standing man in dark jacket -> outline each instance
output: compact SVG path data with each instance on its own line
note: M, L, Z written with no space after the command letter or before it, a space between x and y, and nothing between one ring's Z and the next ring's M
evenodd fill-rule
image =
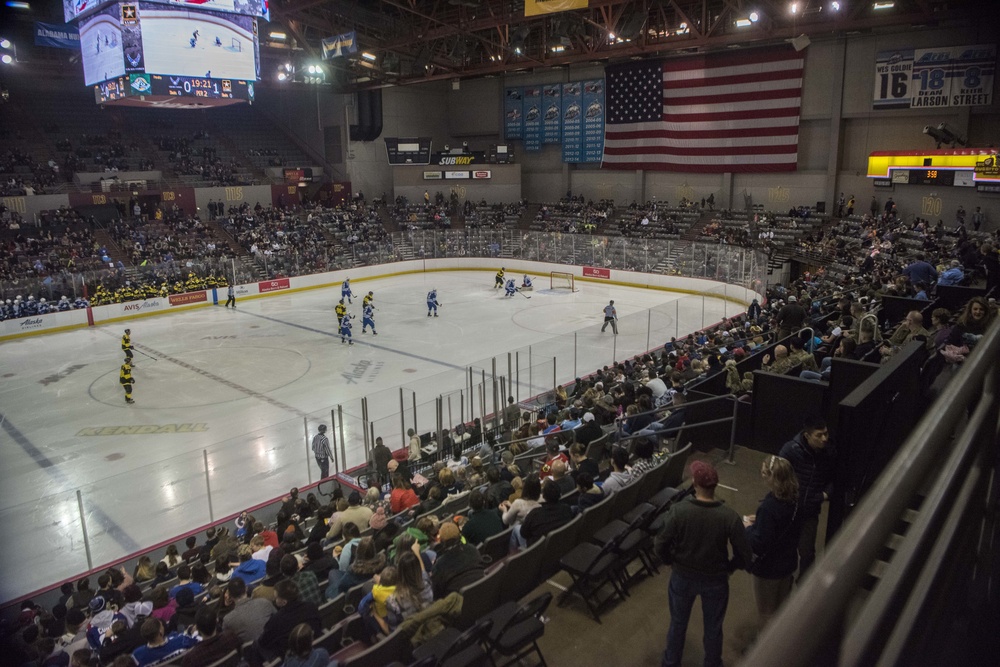
M275 585L277 612L266 623L257 645L267 661L285 653L288 637L295 626L301 623L308 623L317 637L322 631L322 624L318 609L315 604L299 600L299 586L293 581L286 578Z
M787 302L779 311L776 319L779 329L778 338L782 339L801 329L804 325L807 315L805 310L801 305L797 303L797 298L793 295L788 297Z
M714 493L719 481L717 472L710 463L695 460L691 465L695 494L674 504L661 520L660 528L655 541L655 548L665 562L673 564L669 588L670 625L661 667L680 667L690 614L696 598L701 595L704 620L705 667L722 667L723 626L729 595L728 574L749 565L752 556L740 517L734 510L715 498Z
M829 440L829 433L826 423L819 417L808 417L800 433L782 446L778 455L791 463L799 483L798 519L802 524L798 550L799 556L799 581L815 560L815 547L819 516L823 502L829 500L835 468L836 452Z
M375 446L372 452L372 463L382 483L389 479L388 472L388 463L393 458L391 450L385 445L381 436L376 438Z

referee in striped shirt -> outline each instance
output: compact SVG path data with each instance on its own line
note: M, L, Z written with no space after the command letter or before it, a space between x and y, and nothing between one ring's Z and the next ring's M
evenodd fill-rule
M601 330L602 334L606 329L610 323L614 334L618 335L617 324L617 315L613 300L611 300L608 305L604 307L604 323Z

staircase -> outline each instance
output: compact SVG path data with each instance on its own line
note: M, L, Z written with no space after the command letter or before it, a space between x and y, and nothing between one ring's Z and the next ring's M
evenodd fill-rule
M376 211L382 221L383 225L386 230L390 234L401 231L398 223L387 207L384 202L380 202L376 207Z
M672 247L670 251L666 257L659 261L653 269L653 273L668 273L674 270L677 259L685 254L703 230L715 216L714 212L710 211L704 211L698 221L688 229Z
M519 218L517 228L521 230L527 231L531 229L531 224L535 219L541 208L541 204L531 204L527 205Z
M248 255L248 251L240 245L234 237L224 228L219 224L217 220L206 220L202 222L208 229L212 230L217 237L226 243L226 244L236 257L240 257Z

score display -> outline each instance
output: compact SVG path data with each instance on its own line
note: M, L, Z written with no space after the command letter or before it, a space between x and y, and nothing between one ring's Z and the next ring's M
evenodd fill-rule
M955 172L951 170L925 169L921 170L909 170L909 184L950 186L954 184L954 180Z
M206 99L238 99L253 100L253 82L259 79L260 69L258 30L257 20L249 16L189 9L187 2L179 5L144 1L115 3L82 20L80 25L81 53L86 84L90 85L112 81L124 76L129 85L126 94L134 96L188 96Z
M422 137L418 138L407 138L385 137L388 161L389 165L429 165L431 157L431 139Z

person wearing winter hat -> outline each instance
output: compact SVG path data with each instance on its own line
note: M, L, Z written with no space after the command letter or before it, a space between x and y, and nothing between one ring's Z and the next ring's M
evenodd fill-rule
M378 506L369 521L369 526L375 531L380 531L386 526L388 519L385 514L385 510L384 506Z
M673 504L664 517L654 545L665 562L673 565L669 588L670 625L662 664L666 667L678 667L681 663L691 611L697 596L701 597L704 616L705 665L722 665L723 626L729 595L728 577L733 571L747 567L752 557L740 516L734 510L715 498L715 490L719 482L718 473L711 464L703 461L694 461L690 466L694 495Z

